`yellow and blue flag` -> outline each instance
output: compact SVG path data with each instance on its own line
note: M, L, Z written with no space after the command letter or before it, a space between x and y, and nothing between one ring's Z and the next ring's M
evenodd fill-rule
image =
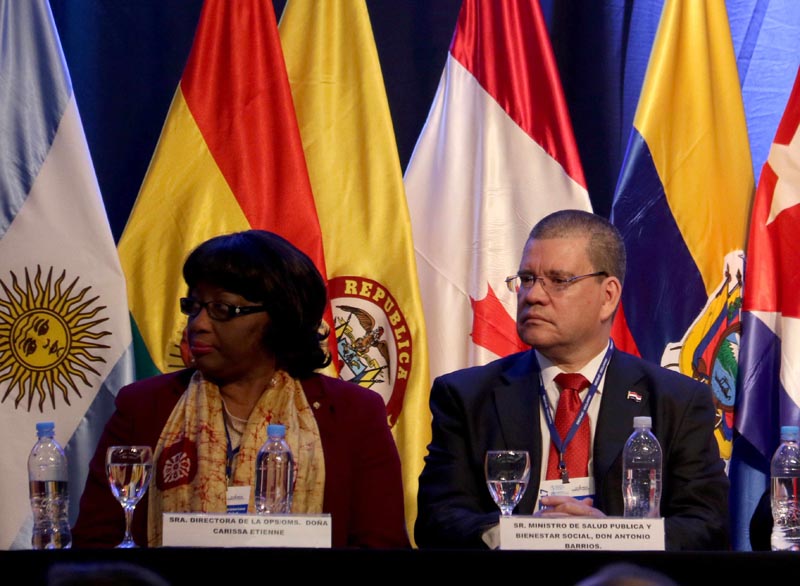
M724 459L731 459L744 267L744 249L754 182L742 97L726 9L724 0L694 2L667 0L664 4L610 216L625 238L629 268L624 286L621 309L613 326L617 346L707 383L717 408L716 436Z

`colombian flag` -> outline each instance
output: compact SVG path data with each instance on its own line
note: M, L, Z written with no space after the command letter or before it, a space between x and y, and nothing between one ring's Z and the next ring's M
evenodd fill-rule
M431 425L426 396L429 389L427 345L408 211L393 126L366 4L363 0L320 2L313 0L288 0L279 26L280 35L323 238L333 312L341 378L353 381L382 394L402 459L408 525L412 528L416 513L417 482Z
M129 306L142 343L136 349L138 377L183 367L180 345L186 319L178 310L178 299L186 293L181 270L188 252L207 238L224 233L255 228L274 231L294 243L314 260L322 274L326 276L321 233L303 152L272 3L264 0L205 0L189 58L172 103L147 174L118 246L127 281Z
M693 1L667 0L663 8L612 209L612 219L624 236L628 257L628 270L614 332L618 346L708 383L717 408L717 437L723 458L730 459L737 370L745 241L754 182L741 92L724 0Z

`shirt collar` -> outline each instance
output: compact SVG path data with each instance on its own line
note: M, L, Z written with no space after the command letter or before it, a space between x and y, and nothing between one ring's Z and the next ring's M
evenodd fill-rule
M554 382L554 378L560 373L564 372L538 351L534 349L542 374L542 381L546 389L555 389L557 394L559 392ZM608 349L608 344L579 371L590 383L594 378L602 362L604 356ZM603 381L602 378L598 385L597 393L602 394Z

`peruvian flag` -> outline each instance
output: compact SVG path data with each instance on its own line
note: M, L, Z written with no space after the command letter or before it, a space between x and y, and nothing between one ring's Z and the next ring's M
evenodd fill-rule
M515 326L516 296L505 288L504 278L515 273L528 232L539 219L556 210L570 208L592 211L586 185L546 26L537 0L502 2L494 0L464 0L446 64L430 113L404 176L429 343L431 376L482 363L526 348L517 335Z
M751 218L743 299L741 351L739 360L740 402L736 412L735 427L768 461L778 444L780 425L800 425L800 243L797 238L797 227L800 222L800 67L793 88L767 160L762 169Z

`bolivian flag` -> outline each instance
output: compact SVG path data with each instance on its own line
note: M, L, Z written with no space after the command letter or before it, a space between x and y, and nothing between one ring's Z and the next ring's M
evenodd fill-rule
M185 70L167 116L157 147L118 247L127 282L130 310L140 337L136 352L138 377L183 367L179 346L186 319L178 310L178 299L186 293L181 270L188 251L214 235L255 228L278 232L308 254L325 276L322 239L300 139L272 3L265 0L206 0Z

